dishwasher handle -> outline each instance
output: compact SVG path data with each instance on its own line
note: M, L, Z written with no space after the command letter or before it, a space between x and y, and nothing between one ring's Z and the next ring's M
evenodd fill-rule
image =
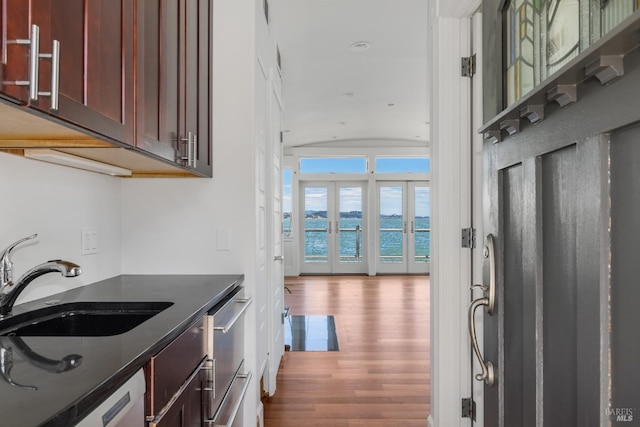
M229 332L233 326L244 314L253 300L253 298L246 299L238 299L234 302L243 304L243 306L225 325L221 326L214 326L214 331L220 331L225 334Z

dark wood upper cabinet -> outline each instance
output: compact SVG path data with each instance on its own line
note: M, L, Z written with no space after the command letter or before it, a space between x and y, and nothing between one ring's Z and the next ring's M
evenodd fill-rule
M26 105L29 101L29 80L30 30L31 21L29 11L30 2L23 0L1 0L0 14L1 34L2 41L0 45L0 94L6 99L17 103Z
M135 135L134 84L134 0L31 0L31 22L40 28L40 53L52 53L54 40L58 40L60 47L58 68L59 78L58 109L53 108L51 96L39 96L37 100L30 103L32 107L119 142L133 144ZM54 60L39 60L39 86L41 91L51 91Z
M197 55L198 61L198 78L197 103L198 107L197 118L198 122L197 127L198 140L196 154L197 160L196 169L200 172L208 176L212 176L212 131L211 127L212 119L212 47L213 40L212 36L213 24L213 4L208 0L198 0L198 51Z
M163 163L186 175L212 176L211 143L211 93L212 5L210 0L0 0L0 98L28 107L26 111L81 131L116 147L123 147ZM91 143L79 140L66 143L64 147L92 147ZM34 147L27 134L23 147Z
M137 84L138 102L137 147L187 167L204 176L211 176L210 130L211 94L210 72L211 28L212 12L210 2L206 0L138 0L137 53Z

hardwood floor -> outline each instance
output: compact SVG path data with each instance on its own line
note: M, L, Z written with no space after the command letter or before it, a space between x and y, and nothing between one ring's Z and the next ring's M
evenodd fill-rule
M292 293L285 293L285 305L290 306L291 315L334 315L340 351L334 352L285 352L278 377L276 394L265 401L265 427L396 427L426 426L430 407L429 276L304 276L285 279L285 284Z

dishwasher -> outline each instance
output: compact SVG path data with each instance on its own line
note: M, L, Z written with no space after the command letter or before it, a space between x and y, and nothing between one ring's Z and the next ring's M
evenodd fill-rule
M123 427L144 426L145 422L144 411L145 379L144 372L141 368L134 375L115 391L95 409L78 423L76 427Z

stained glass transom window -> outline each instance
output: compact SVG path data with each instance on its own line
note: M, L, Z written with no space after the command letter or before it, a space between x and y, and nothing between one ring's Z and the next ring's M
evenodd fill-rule
M504 56L505 72L504 77L506 106L513 104L532 90L538 85L602 36L611 30L640 7L640 0L510 0L503 13L504 37Z

